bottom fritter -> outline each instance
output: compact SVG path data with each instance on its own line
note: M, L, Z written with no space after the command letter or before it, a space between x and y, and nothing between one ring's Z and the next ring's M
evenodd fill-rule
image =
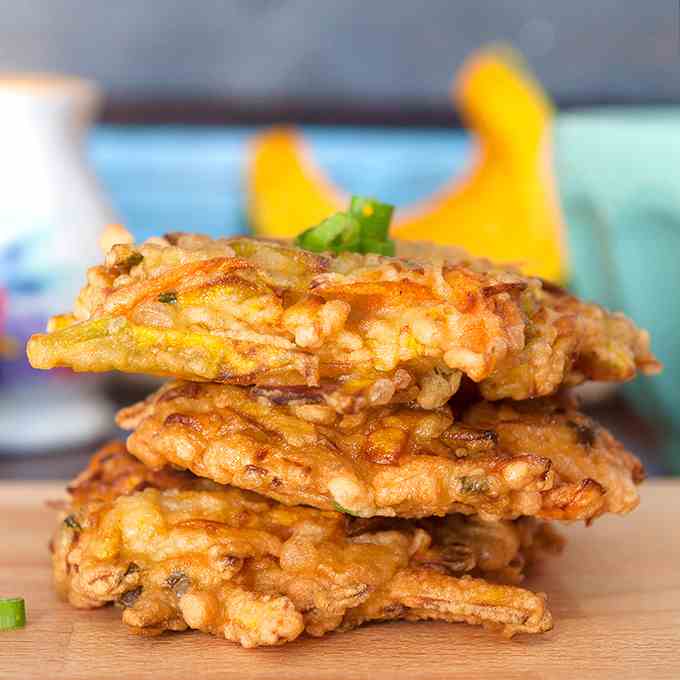
M247 491L221 486L169 468L154 473L127 454L123 444L114 443L102 450L69 489L73 502L57 531L52 545L55 582L60 593L75 607L94 608L113 602L123 609L122 619L135 633L154 635L166 630L198 629L249 646L284 644L304 633L319 636L333 630L348 630L370 620L434 619L480 624L507 634L547 632L553 624L543 596L517 587L527 563L541 553L559 551L562 542L547 525L530 518L492 523L461 515L425 520L375 518L367 520L307 507L289 507Z

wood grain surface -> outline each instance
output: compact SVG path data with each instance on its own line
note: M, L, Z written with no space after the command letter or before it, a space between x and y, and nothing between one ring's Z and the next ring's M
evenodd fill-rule
M91 680L223 678L293 680L413 679L538 678L680 678L680 481L652 481L642 487L642 506L628 517L605 517L588 529L580 524L563 528L569 542L563 557L548 559L534 570L525 585L547 592L555 621L554 630L540 637L519 636L510 641L476 627L438 623L398 623L370 625L350 633L332 634L320 639L305 638L279 648L246 649L197 632L169 633L157 638L139 638L129 634L120 622L120 611L112 607L91 611L78 611L57 600L52 591L47 545L54 523L54 514L44 503L63 496L62 485L51 483L0 483L0 596L23 596L27 601L28 625L23 630L0 633L0 679Z

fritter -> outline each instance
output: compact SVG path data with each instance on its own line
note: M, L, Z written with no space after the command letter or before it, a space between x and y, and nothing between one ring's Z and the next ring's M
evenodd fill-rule
M152 469L145 466L129 454L124 444L119 441L111 441L92 456L89 465L67 487L73 507L96 501L111 502L118 497L132 494L150 487L163 490L168 489L196 489L198 480L194 475L170 466L157 469Z
M289 505L304 504L324 509L339 508L362 517L381 516L421 517L451 513L477 514L486 519L510 519L523 515L566 520L590 520L606 512L626 513L638 505L637 483L644 477L641 463L605 430L577 411L567 398L548 398L522 403L508 401L473 404L456 411L449 405L431 411L401 403L369 408L352 415L340 415L324 404L305 402L303 392L184 382L167 384L147 400L119 412L117 424L133 432L128 441L129 451L155 470L170 463L216 481L255 491Z
M301 507L290 508L251 493L194 478L193 487L181 473L178 488L167 488L172 473L158 478L160 486L119 446L111 445L72 486L73 506L58 528L52 545L55 581L58 591L78 608L95 608L114 601L123 609L123 621L139 634L154 635L166 630L198 629L249 646L283 644L304 632L318 637L332 630L349 630L366 621L400 619L462 621L500 630L507 634L544 632L553 625L543 596L499 581L518 581L525 561L540 552L560 550L561 542L547 527L532 519L495 523L459 516L421 522L402 520L355 520L342 514ZM144 479L147 489L116 497L117 491L127 492L133 487L118 480L121 472Z
M190 380L266 386L316 386L324 400L339 412L356 412L367 406L416 399L423 408L441 407L457 389L463 374L479 384L484 399L522 399L554 393L562 384L575 384L587 379L621 381L631 379L638 370L649 374L660 367L650 352L648 335L623 316L580 301L558 288L447 250L442 257L422 261L351 253L320 255L278 243L243 238L215 240L192 234L171 234L139 244L117 244L109 251L105 264L91 268L72 314L53 318L48 333L33 336L28 344L28 357L35 368L69 367L78 371L120 370L170 376Z

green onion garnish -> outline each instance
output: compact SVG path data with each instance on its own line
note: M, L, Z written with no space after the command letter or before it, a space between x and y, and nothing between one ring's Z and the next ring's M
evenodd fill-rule
M157 300L162 303L169 304L175 304L177 301L177 294L173 291L163 292L163 293L159 294Z
M308 229L297 237L296 244L303 248L316 252L332 251L337 253L345 251L351 251L358 252L360 244L360 227L357 220L345 213L340 212L333 215L314 227Z
M10 630L24 627L26 623L26 619L25 602L23 598L0 598L0 630Z
M374 253L385 256L394 256L395 252L395 246L394 241L388 239L388 240L381 241L373 239L364 239L362 242L362 253Z
M383 241L387 240L389 228L394 210L394 206L380 202L372 198L357 196L351 198L349 213L358 220L361 226L362 241L367 240Z
M389 227L394 208L390 205L379 202L372 198L352 196L349 211L336 213L319 224L304 231L297 237L295 243L300 247L315 252L346 252L375 253L383 255L394 255L394 244L388 237Z

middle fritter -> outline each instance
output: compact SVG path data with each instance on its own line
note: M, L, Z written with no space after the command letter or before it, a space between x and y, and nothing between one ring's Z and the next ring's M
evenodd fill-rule
M524 403L482 401L453 410L449 405L432 411L399 404L369 408L359 414L341 415L323 404L305 402L304 394L225 385L173 382L140 403L118 413L118 424L135 432L128 439L129 450L151 468L159 469L169 462L215 481L255 491L290 505L303 504L325 509L338 509L361 517L382 516L424 517L455 512L478 515L484 519L509 519L524 515L553 519L591 519L607 512L626 513L638 504L636 485L644 476L641 463L607 432L578 411L567 399L542 399Z

